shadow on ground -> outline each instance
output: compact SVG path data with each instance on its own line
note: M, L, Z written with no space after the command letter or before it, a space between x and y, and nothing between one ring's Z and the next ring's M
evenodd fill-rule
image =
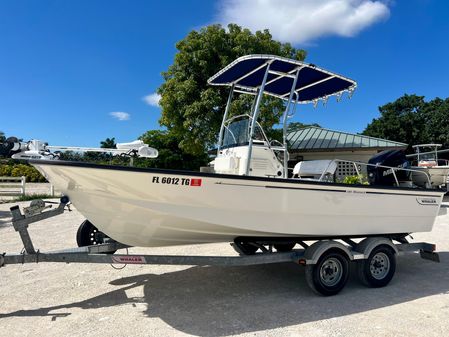
M0 227L4 227L12 225L11 224L11 215L10 211L1 211L0 209Z
M177 330L194 335L207 336L219 336L277 328L357 313L402 303L428 296L449 292L449 252L441 252L441 264L423 260L415 255L401 256L398 261L398 269L395 277L388 287L377 289L369 289L361 286L353 276L344 290L339 295L331 297L320 297L311 292L305 282L303 268L292 263L245 267L196 267L160 275L146 274L117 279L110 283L119 289L83 301L33 309L0 314L0 318L16 316L28 317L33 316L50 316L54 319L71 315L71 308L91 309L118 306L126 304L145 303L148 307L143 313L150 317L158 317ZM140 298L128 298L124 290L144 286L144 296ZM68 313L51 313L65 308Z

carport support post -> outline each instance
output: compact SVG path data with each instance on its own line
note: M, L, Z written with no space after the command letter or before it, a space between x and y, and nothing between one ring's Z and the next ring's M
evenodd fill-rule
M264 90L269 71L272 61L269 62L267 62L267 68L264 75L263 80L259 89L254 109L254 113L251 120L250 118L250 125L251 125L249 137L248 153L247 157L246 170L245 175L249 176L250 170L251 158L252 154L253 138L254 133L257 122L257 120L259 113L259 109Z
M21 178L21 193L24 197L26 193L26 178L27 177L23 176Z

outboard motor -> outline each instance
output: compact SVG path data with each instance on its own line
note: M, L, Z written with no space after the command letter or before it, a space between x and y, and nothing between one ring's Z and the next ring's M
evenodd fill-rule
M404 150L386 150L377 154L370 159L367 163L374 165L378 165L408 169L410 168L410 164L406 157ZM377 167L369 165L367 166L368 180L371 185L393 186L397 184L393 173L393 169L384 167ZM398 182L410 181L410 171L400 170L395 171Z
M0 143L0 156L9 157L10 157L14 154L20 152L20 148L21 146L19 140L15 137L9 137L2 143Z

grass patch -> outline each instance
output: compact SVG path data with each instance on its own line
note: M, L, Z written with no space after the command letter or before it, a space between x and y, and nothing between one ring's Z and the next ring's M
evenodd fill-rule
M11 200L12 202L25 201L29 201L39 199L51 199L60 198L57 196L53 196L49 194L29 194L31 195L26 195L20 196Z

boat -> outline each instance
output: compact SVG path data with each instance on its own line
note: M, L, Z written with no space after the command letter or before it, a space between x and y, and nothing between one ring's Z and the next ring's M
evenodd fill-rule
M62 152L67 151L82 153L91 152L107 154L114 156L128 157L132 159L135 157L152 158L157 158L159 154L157 150L148 146L148 144L144 144L142 140L136 140L132 142L124 143L117 143L115 148L103 148L81 147L57 146L52 146L43 141L34 139L27 142L21 141L15 137L9 137L6 141L0 144L0 155L19 160L59 160Z
M422 187L437 188L447 186L449 173L449 160L438 158L439 148L441 148L442 144L435 144L421 144L412 146L416 153L411 157L416 157L416 165L411 167L415 170L425 172L430 178L430 186L425 176L416 172L412 174L413 183Z
M221 242L294 242L298 240L365 237L377 235L401 239L410 233L431 231L440 207L444 192L435 189L389 186L373 183L369 185L348 185L313 179L289 177L287 141L286 137L287 121L299 104L315 103L335 97L339 100L344 94L351 95L356 87L356 81L307 63L271 55L248 55L237 59L209 79L209 85L230 87L230 91L218 138L217 155L207 173L162 169L122 167L56 160L29 160L58 190L70 198L77 209L102 232L118 242L133 246L161 246ZM283 130L283 142L269 142L258 121L263 94L285 100L285 110L282 118ZM254 103L247 115L230 116L230 108L233 97L241 94L254 95ZM399 170L408 170L401 167L391 167L383 174L394 174Z

